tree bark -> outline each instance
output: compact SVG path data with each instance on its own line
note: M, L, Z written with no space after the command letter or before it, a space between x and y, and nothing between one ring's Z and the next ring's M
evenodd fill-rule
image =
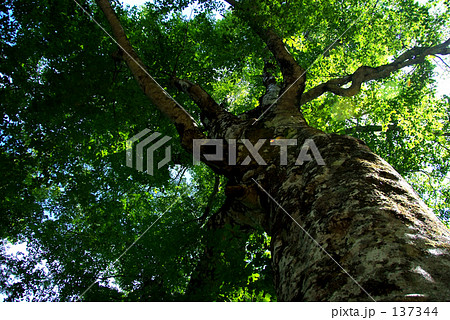
M307 125L300 112L289 116L274 109L267 114L264 121L253 126L246 123L236 124L234 130L222 131L222 139L249 139L254 145L258 139L267 138L259 153L268 165L257 165L254 160L247 166L240 165L249 154L247 150L238 146L237 165L233 171L228 170L229 187L228 200L240 204L240 210L229 210L229 215L238 223L266 231L272 238L272 253L275 284L279 301L435 301L450 300L448 284L450 280L450 232L425 205L415 192L389 164L371 151L362 141L351 137L324 133ZM294 165L305 139L313 139L326 165L320 165L314 160L301 165ZM297 140L297 146L288 146L287 165L280 165L280 154L268 142L274 137ZM226 127L217 122L216 127Z
M275 180L267 179L260 181L267 185L267 191L276 198L280 206L272 202L269 213L273 260L278 298L287 301L398 301L423 301L450 300L450 291L448 285L450 278L449 231L424 204L413 190L392 167L357 140L348 137L323 135L313 137L327 165L319 166L312 161L303 168L292 167L284 170L282 182L274 185Z
M306 125L300 113L291 117L273 112L264 123L241 131L246 132L237 139L249 138L255 144L255 139L275 137L298 140L297 146L288 147L288 166L280 165L279 153L274 152L267 143L260 149L260 153L267 162L267 166L258 166L253 162L229 178L244 191L232 197L248 209L241 217L234 215L233 219L256 228L263 228L272 238L272 252L275 283L279 301L435 301L450 300L448 284L450 280L450 232L425 205L415 192L390 165L374 153L361 141L351 137L324 133ZM300 166L295 164L302 142L311 138L317 146L326 164L321 166L314 160ZM245 151L238 154L238 164L248 155Z

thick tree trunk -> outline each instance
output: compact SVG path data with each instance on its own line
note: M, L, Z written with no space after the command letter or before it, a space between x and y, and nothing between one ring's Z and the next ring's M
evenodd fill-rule
M450 253L450 232L423 203L415 192L391 166L378 156L372 153L363 142L347 136L329 135L308 127L298 119L281 115L265 123L264 127L271 129L273 135L298 140L298 146L290 149L287 166L277 165L278 159L273 158L265 168L255 167L248 170L241 181L250 186L250 179L259 184L258 201L264 216L250 218L256 227L263 227L272 237L272 254L278 300L285 301L422 301L450 300ZM326 164L318 165L316 161L310 161L301 166L293 165L299 153L302 141L313 138ZM266 149L260 153L270 156ZM242 197L243 203L249 203L248 199Z
M233 205L227 213L234 222L264 230L272 237L272 253L275 284L279 301L435 301L450 300L450 251L450 232L425 205L415 192L397 172L385 161L375 154L361 141L351 137L324 133L308 126L299 112L293 113L275 110L268 113L264 122L251 126L252 119L232 126L218 119L214 131L224 133L219 137L238 141L237 166L227 172L229 180L228 199ZM321 165L314 160L295 166L302 145L306 139L313 139L326 165ZM250 153L238 142L248 138L254 145L259 138L267 140L258 152L268 165L257 165L254 161L246 166L239 165ZM288 146L287 165L281 165L279 149L269 144L269 139L296 139L297 146Z
M366 300L450 300L450 291L448 285L450 281L449 232L426 207L411 188L393 168L354 139L332 136L320 149L327 165L322 167L309 163L299 173L297 168L289 168L282 182L278 185L268 184L268 192L278 199L280 205L291 215L295 222L277 205L272 204L270 225L272 238L273 262L276 275L276 284L280 300L333 301ZM319 248L318 243L330 256Z
M450 300L450 232L423 203L412 189L392 167L372 152L361 142L350 137L326 134L308 126L297 107L328 91L345 96L357 94L362 82L385 77L395 70L421 61L429 54L449 54L448 41L435 47L410 49L391 64L376 68L360 67L354 74L319 85L303 95L306 78L305 69L300 67L284 46L283 41L273 30L261 27L262 16L255 16L251 2L226 1L235 8L237 15L245 19L266 44L278 63L284 82L277 99L262 99L262 106L238 117L226 112L199 86L188 81L173 79L174 83L194 100L202 111L202 121L209 137L238 142L236 165L202 160L215 171L229 177L228 210L221 216L224 220L265 230L272 238L272 253L278 299L286 301L335 301ZM125 53L124 58L145 93L161 111L173 121L180 135L183 148L192 151L192 140L205 137L191 116L167 94L142 66L108 1L97 0L111 26L114 36ZM301 146L306 139L312 139L319 149L326 165L311 161L299 166L295 165ZM245 166L241 165L250 154L240 139L249 139L254 146L259 139L267 139L259 153L267 164L259 165L253 162ZM281 164L279 151L267 141L280 138L297 140L297 147L289 146L287 165ZM245 118L257 115L264 117L262 121ZM268 95L272 83L265 81ZM341 87L352 81L350 88ZM193 277L198 286L200 277ZM213 278L213 271L207 278Z

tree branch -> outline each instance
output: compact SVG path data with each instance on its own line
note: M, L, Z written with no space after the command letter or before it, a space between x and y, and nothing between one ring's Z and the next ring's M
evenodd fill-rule
M205 125L209 122L213 121L221 113L226 111L199 85L191 82L190 81L177 78L173 77L172 82L178 90L182 91L189 95L190 97L197 105L201 110L201 115L202 121Z
M255 31L267 45L269 49L272 53L277 61L282 73L285 87L289 86L295 83L297 87L301 87L305 83L306 79L305 75L305 71L294 59L290 53L285 46L282 40L273 30L269 29L257 29L254 26Z
M265 109L269 107L278 99L281 89L277 83L275 78L273 74L275 67L271 62L265 61L264 65L263 74L263 83L266 89L264 95L260 97L259 102L261 107Z
M264 42L275 58L283 76L284 84L282 92L283 93L284 100L289 100L295 107L300 100L300 97L304 90L306 81L306 72L295 60L286 47L280 36L273 30L262 26L264 18L265 17L257 16L254 2L249 1L249 8L233 0L224 0L234 8L238 16L243 20L247 22L252 29ZM292 101L292 99L296 100L298 101Z
M387 132L399 132L403 130L401 126L400 127L397 123L393 123L388 125L384 128L380 125L365 125L361 126L359 125L341 130L336 133L340 134L345 134L364 133ZM434 136L441 136L445 137L450 136L450 132L441 132L443 133L433 132Z
M430 47L418 47L408 50L396 59L392 63L373 68L374 67L363 66L359 67L352 75L348 75L340 78L330 80L311 89L302 96L300 104L302 105L317 98L326 92L331 92L337 95L348 97L353 96L359 93L361 88L362 83L372 80L376 80L389 77L394 72L407 66L415 65L423 62L426 56L439 54L443 55L450 54L450 39L441 44ZM343 86L351 82L351 86L345 89Z
M205 137L199 129L191 115L164 90L146 70L141 60L130 43L125 33L115 12L112 8L108 0L95 0L103 12L112 30L115 40L124 53L123 58L143 91L146 95L161 112L170 118L175 125L180 136L182 144L188 150L192 150L192 139L200 139Z

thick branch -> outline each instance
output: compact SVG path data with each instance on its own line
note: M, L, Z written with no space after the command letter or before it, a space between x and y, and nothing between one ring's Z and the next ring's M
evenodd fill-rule
M200 255L199 260L195 269L191 275L189 283L186 290L186 299L193 301L209 301L217 299L218 289L221 284L221 274L218 269L223 260L222 254L224 247L219 245L222 243L231 242L233 235L232 233L223 233L227 224L235 226L236 224L227 212L231 201L227 201L216 213L209 218L206 224L207 235L201 240L205 247L204 252ZM240 250L245 250L241 246Z
M223 278L220 269L224 259L223 255L227 249L235 252L245 250L245 246L235 244L242 241L236 241L237 237L242 237L242 234L248 234L253 231L255 227L266 225L266 216L259 205L255 206L253 202L258 195L256 188L254 187L231 185L229 181L225 191L227 197L221 208L208 219L205 226L208 232L202 241L205 246L205 250L201 256L195 271L191 274L191 278L186 291L186 298L197 301L205 301L217 299L217 289L221 284ZM239 226L239 232L234 231L236 226ZM233 227L226 229L226 224ZM227 268L234 267L227 264Z
M290 53L285 46L282 40L273 30L269 29L262 29L264 28L257 29L252 26L255 31L267 45L269 49L272 53L277 61L282 73L285 84L287 86L294 84L298 87L304 84L306 80L305 73L304 69L296 62Z
M419 47L408 50L396 59L392 63L373 68L374 67L362 66L357 69L352 75L348 75L341 78L334 79L319 85L311 89L302 96L301 101L301 105L313 100L326 92L331 92L337 95L348 97L353 96L359 93L361 88L362 83L372 80L376 80L389 77L394 72L407 66L418 64L423 62L426 56L439 54L443 55L450 54L450 48L447 47L450 45L450 39L441 44L431 47ZM345 89L343 86L351 82L351 86Z
M245 20L256 34L264 41L276 60L282 73L284 82L284 88L283 88L285 99L294 98L299 99L304 90L306 79L305 71L295 60L284 44L280 36L272 29L263 27L264 18L255 14L256 8L252 8L253 3L249 2L249 7L247 8L233 0L224 0L235 8L237 14L241 19ZM295 101L292 101L296 105Z
M337 133L342 134L347 134L351 135L355 133L365 133L386 132L398 132L402 131L402 128L395 123L393 124L389 124L386 128L382 128L384 127L380 125L368 125L360 126L358 125L354 127L344 129ZM446 137L450 136L450 132L433 132L434 136L436 137L441 136ZM436 140L431 140L434 141Z
M275 78L273 74L275 67L272 63L266 61L264 66L263 77L263 83L266 89L264 95L260 97L260 106L265 109L275 103L279 96L281 89L277 83Z
M115 39L120 47L124 52L123 57L129 68L142 89L146 95L160 111L170 118L177 128L181 138L183 146L189 150L192 148L192 139L197 138L203 138L203 135L197 126L194 120L187 111L170 96L153 78L144 67L144 65L130 43L120 23L116 14L112 8L108 0L96 0L99 6L103 12L112 30Z
M183 80L178 78L173 78L172 81L178 90L182 91L189 95L191 99L195 102L202 112L202 121L205 122L204 119L205 117L210 122L216 118L217 118L220 113L224 112L223 108L219 106L213 98L199 85L191 82L187 80Z

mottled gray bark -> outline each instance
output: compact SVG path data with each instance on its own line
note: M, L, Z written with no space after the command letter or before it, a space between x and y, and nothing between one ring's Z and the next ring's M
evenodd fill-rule
M450 264L450 232L424 204L415 192L389 164L369 150L362 141L346 136L330 135L306 126L299 115L288 118L284 115L275 115L258 128L249 131L270 133L274 136L299 140L298 147L289 147L288 166L280 166L275 155L266 167L251 167L243 174L239 184L250 190L241 200L249 206L261 207L262 216L254 209L246 218L256 227L263 227L272 237L273 266L279 301L423 301L450 300ZM326 163L323 167L312 161L300 166L293 165L302 142L308 138L313 139ZM254 180L261 186L255 197ZM269 147L261 152L270 157Z
M279 200L281 206L356 280L366 293L299 228L279 207L272 204L271 215L274 267L276 271L276 284L280 300L334 301L371 300L368 294L378 301L407 300L449 300L450 266L449 245L450 235L448 231L426 207L411 188L391 166L353 139L344 137L333 136L316 138L322 145L321 152L327 164L323 168L310 163L302 169L293 168L287 171L283 182L269 189Z
M229 177L228 200L234 205L228 208L227 214L235 223L265 230L272 238L272 252L275 283L279 301L435 301L450 300L450 250L450 232L425 205L415 192L397 172L385 161L375 154L361 141L351 137L324 133L308 126L299 112L286 113L275 108L266 114L264 121L252 125L254 119L227 121L218 119L211 124L214 132L223 134L214 138L236 139L238 143L237 166L229 167L222 172ZM266 162L265 166L257 165L254 161L246 166L238 165L250 154L239 141L249 138L252 143L264 138L268 139L259 152ZM306 139L313 139L326 165L318 165L316 161L307 162L300 166L294 164ZM288 146L288 166L280 165L279 149L269 144L269 140L274 138L297 139L297 146Z

